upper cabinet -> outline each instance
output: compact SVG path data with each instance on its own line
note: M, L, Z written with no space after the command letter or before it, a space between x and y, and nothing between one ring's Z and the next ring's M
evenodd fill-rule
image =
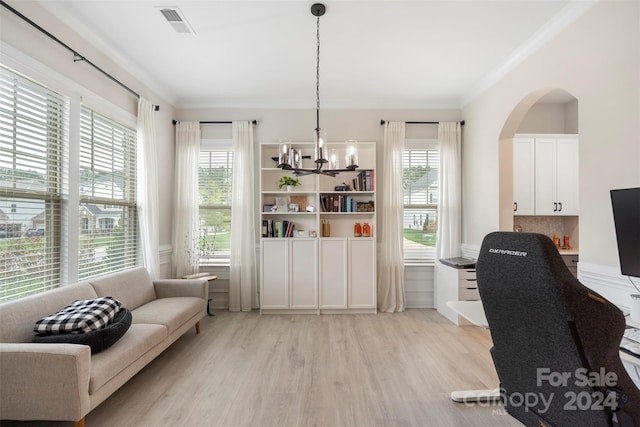
M514 215L578 216L579 212L578 185L579 181L578 170L579 163L578 159L579 147L578 136L572 134L560 135L515 135L514 143Z

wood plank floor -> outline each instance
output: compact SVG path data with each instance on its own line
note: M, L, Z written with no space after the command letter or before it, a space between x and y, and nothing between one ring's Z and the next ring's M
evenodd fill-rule
M368 315L263 315L220 311L202 320L202 333L188 332L154 361L86 417L86 427L117 426L444 426L517 426L522 425L505 413L501 406L459 404L448 399L452 390L492 388L498 384L489 353L490 339L488 331L473 326L456 327L431 309L411 309L404 313ZM2 426L66 426L70 423L2 422Z

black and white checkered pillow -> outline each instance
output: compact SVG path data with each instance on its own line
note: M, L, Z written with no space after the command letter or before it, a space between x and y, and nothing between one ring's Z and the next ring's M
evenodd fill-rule
M57 313L43 318L37 321L34 327L34 332L39 335L65 334L70 333L74 334L85 333L105 327L115 316L119 312L121 305L119 301L108 296L89 300L82 300L76 301Z

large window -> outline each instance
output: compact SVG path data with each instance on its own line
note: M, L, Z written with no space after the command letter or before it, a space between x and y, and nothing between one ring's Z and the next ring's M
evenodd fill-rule
M230 148L202 148L199 157L199 203L200 233L199 237L200 265L223 263L228 263L230 256L231 208L232 175L233 154Z
M404 256L405 262L427 262L435 260L435 250L438 212L438 179L439 155L435 143L406 143L403 160L404 219Z
M60 282L60 245L63 151L66 134L68 103L64 97L36 83L0 66L0 301L17 298L58 286Z
M123 270L137 265L137 217L136 194L136 131L120 124L86 107L82 107L80 131L80 199L79 228L80 232L79 257L79 278L84 279L115 271Z

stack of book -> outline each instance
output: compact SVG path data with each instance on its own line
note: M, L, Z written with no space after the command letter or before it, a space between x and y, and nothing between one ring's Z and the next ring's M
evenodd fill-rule
M262 237L293 237L293 232L295 227L294 223L286 220L279 221L269 220L262 220L262 229L261 233Z

